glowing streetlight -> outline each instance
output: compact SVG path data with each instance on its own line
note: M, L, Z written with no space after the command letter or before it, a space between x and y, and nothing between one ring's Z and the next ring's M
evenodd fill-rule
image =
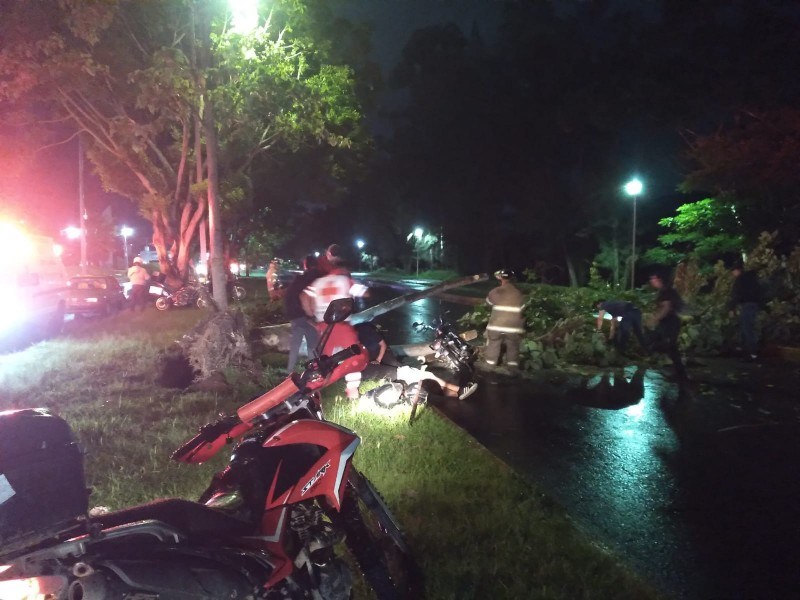
M258 26L258 4L257 0L229 0L229 4L232 14L232 28L235 33L246 35L254 31Z
M64 233L68 239L73 240L79 239L81 236L81 228L74 226L69 226L64 229Z
M419 243L422 238L423 234L423 229L418 227L406 238L410 240L412 236L415 238L415 242L414 246L415 250L416 266L416 276L419 277Z
M627 194L633 197L633 214L632 237L631 266L631 289L635 288L635 273L636 251L636 213L637 197L643 192L643 183L637 178L635 178L625 184L624 189Z
M132 235L133 235L134 231L133 229L127 226L122 226L120 232L123 238L124 242L124 252L126 269L129 265L128 248L127 238Z
M362 267L362 252L361 252L365 245L365 243L362 239L358 239L354 242L359 251L358 256L358 266L360 270Z

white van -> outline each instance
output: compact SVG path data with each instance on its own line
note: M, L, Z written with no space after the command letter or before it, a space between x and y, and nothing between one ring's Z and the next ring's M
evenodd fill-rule
M0 342L6 342L20 336L25 339L48 337L58 334L63 327L67 293L67 274L60 257L60 247L54 244L52 238L28 233L16 225L0 223Z

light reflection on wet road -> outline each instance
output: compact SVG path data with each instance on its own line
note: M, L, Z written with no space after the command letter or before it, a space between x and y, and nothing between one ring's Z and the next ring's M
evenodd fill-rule
M551 372L535 381L484 375L478 392L465 402L441 398L436 405L452 420L550 496L556 499L591 537L604 544L669 596L691 598L731 597L735 598L794 597L800 584L796 560L800 531L800 482L796 464L800 451L798 408L790 394L769 388L756 376L746 385L733 384L714 371L694 368L695 382L682 391L665 379L659 369L628 367L590 377ZM375 319L386 328L389 343L425 343L428 335L411 330L412 321L430 321L444 311L451 311L452 322L468 308L427 298ZM397 294L387 290L376 290L370 305Z

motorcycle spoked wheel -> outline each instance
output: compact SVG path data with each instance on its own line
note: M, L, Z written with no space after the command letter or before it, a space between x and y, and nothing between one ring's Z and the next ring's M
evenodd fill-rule
M161 311L169 310L170 304L166 297L160 297L156 299L155 304L156 308Z
M424 589L422 576L403 534L377 490L365 476L353 470L347 485L345 500L342 509L343 527L346 534L345 543L356 561L366 581L379 600L400 600L422 598Z

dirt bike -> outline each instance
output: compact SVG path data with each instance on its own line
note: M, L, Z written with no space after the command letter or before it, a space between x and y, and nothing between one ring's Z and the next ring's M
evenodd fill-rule
M47 597L54 600L87 600L304 599L343 600L351 598L351 572L336 548L343 539L377 598L422 598L421 579L399 526L370 481L350 463L361 439L351 431L324 419L318 391L366 365L367 359L362 347L354 344L330 355L317 353L301 374L295 373L233 414L201 427L198 434L175 451L171 458L183 463L204 463L238 437L228 467L216 474L199 500L168 499L89 517L81 454L65 421L40 408L0 412L0 559L0 599ZM332 302L324 318L327 325L317 349L327 349L337 327L351 327L342 322L353 311L351 298Z

